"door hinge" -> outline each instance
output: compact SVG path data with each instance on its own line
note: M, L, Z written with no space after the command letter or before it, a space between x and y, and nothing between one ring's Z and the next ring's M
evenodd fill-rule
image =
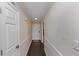
M1 56L3 56L3 50L1 50Z

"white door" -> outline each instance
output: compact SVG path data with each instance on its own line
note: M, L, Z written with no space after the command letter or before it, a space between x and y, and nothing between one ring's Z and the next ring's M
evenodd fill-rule
M6 37L7 43L7 47L6 51L7 55L10 55L8 56L13 55L13 56L17 55L18 51L17 53L17 47L16 49L17 43L17 38L18 40L17 36L17 32L16 25L14 24L5 24L6 26L6 30L5 28L6 32Z
M12 8L12 5L11 7L8 3L5 7L5 18L6 16L5 23L5 55L11 56L15 56L18 55L18 47L19 49L18 40L18 32L17 21L15 20L17 20L16 16L17 18L16 14L16 10Z
M40 24L39 23L35 23L34 25L33 23L32 30L32 40L40 40Z

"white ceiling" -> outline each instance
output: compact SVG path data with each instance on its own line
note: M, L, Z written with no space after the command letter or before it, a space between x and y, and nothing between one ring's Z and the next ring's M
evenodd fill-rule
M51 6L52 4L52 2L20 2L19 4L21 8L28 16L32 17L33 21L36 16L38 19L42 19L45 15Z

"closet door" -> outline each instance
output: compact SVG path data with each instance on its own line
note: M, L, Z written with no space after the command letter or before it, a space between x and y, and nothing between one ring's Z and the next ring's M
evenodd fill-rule
M13 8L13 7L8 4L5 6L5 7L6 20L5 21L5 35L6 45L6 49L5 47L6 51L5 50L6 54L4 55L13 56L17 56L18 54L19 45L18 44L18 32L17 25L17 21L15 20L17 20L16 16L17 18L16 14L16 10L14 9Z
M18 52L16 51L18 50L17 47L17 33L16 24L5 24L6 26L6 34L7 46L7 50L6 51L7 55L8 55L11 56L9 55L16 56Z

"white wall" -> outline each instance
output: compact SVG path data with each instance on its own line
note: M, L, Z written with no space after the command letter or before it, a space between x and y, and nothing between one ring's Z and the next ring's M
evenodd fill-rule
M60 2L62 3L53 3L53 4L47 15L45 17L44 22L45 36L45 41L44 39L45 43L44 41L45 48L44 46L46 54L47 55L79 55L79 52L73 49L74 48L73 41L74 40L75 40L79 41L79 3L70 3L64 2L66 3Z
M40 23L33 23L32 26L32 40L40 40L40 31L39 33L40 29Z
M31 29L32 25L31 19L27 19L27 21L24 20L26 20L26 16L25 15L21 13L20 16L20 51L21 57L23 54L23 56L27 54L32 40L32 27Z
M19 27L19 31L18 35L19 33L19 37L20 51L20 55L23 56L27 55L29 49L32 41L32 22L31 18L24 14L24 13L19 7L18 5L19 18L19 22L18 20L19 24L18 22Z

